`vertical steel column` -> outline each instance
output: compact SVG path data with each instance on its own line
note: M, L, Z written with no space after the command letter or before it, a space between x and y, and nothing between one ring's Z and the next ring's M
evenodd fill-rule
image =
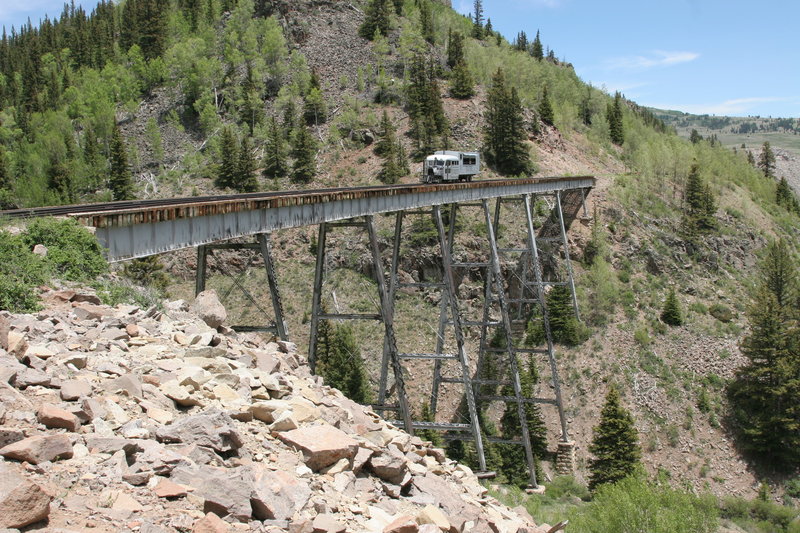
M581 321L574 280L569 251L568 240L566 234L563 216L560 191L556 191L556 204L559 220L561 234L564 251L565 263L568 274L568 281L572 296L574 310L576 318Z
M482 313L481 326L476 374L480 382L483 378L483 368L487 351L487 342L488 330L490 322L490 313L492 302L492 293L493 273L490 263L486 268L484 279L484 303ZM476 398L480 398L481 394L481 383L473 384L473 390ZM500 203L498 198L495 209L495 221L499 220Z
M393 324L393 318L394 314L393 303L388 297L374 224L374 219L372 215L366 215L365 219L373 258L375 276L378 288L382 316L385 329L385 341L388 345L389 358L392 365L395 378L396 391L405 431L410 434L414 433L402 372L402 368L397 350L396 341Z
M450 299L448 292L450 288L444 279L445 286L440 298L440 318L437 333L437 338L436 353L441 355L444 351L445 332L448 315L448 303ZM431 413L435 416L437 411L439 390L441 383L441 371L442 361L438 359L434 361L434 371L430 405ZM452 257L457 211L457 204L450 204L450 213L447 244L450 256ZM432 217L436 225L435 218L432 210ZM441 273L444 278L444 268Z
M403 220L405 211L397 211L395 221L395 226L389 282L389 297L391 302L394 302L397 284L397 274L399 267L400 244ZM385 407L388 377L388 369L390 357L390 350L388 337L385 337L382 358L381 371L379 384L378 405Z
M195 296L204 291L206 282L207 253L208 251L206 245L199 245L197 248L197 262L196 279Z
M509 362L521 429L521 435L529 468L530 482L533 487L537 486L534 457L531 446L527 420L524 407L516 353L514 349L510 318L505 296L505 290L503 281L495 232L489 207L488 200L482 200L490 248L490 268L493 276L502 317L502 326L505 330L505 334L509 358Z
M441 207L436 204L433 208L433 216L437 228L442 255L443 271L453 325L455 337L466 397L476 451L478 457L480 470L485 472L486 468L482 438L475 399L470 382L470 371L465 347L457 298L455 282L452 269L452 257L450 247L445 234L441 213Z
M564 412L559 379L550 327L549 316L547 308L536 240L536 235L534 230L531 206L531 195L524 195L528 242L532 258L534 277L536 283L537 297L540 306L547 345L549 363L553 380L557 406L562 430L562 441L566 442L569 440L565 413Z
M282 304L275 271L274 264L272 258L270 236L268 233L257 234L257 238L265 264L266 272L275 319L276 331L280 339L285 341L288 340L288 333L283 313Z
M312 298L312 313L310 327L310 335L308 361L311 372L315 373L317 354L317 340L319 320L319 316L321 312L322 289L324 269L327 228L327 223L322 222L319 227L317 247L317 254L315 270L315 275Z

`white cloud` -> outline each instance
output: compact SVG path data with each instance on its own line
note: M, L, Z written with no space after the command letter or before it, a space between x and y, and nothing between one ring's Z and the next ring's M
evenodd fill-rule
M693 61L699 57L699 53L680 51L662 51L656 50L647 55L626 56L609 59L604 64L607 69L642 70L657 67L669 66Z
M672 109L694 114L703 114L729 116L744 115L758 106L762 104L776 102L786 102L787 98L769 97L751 97L745 98L733 99L718 103L705 104L665 105L657 105L651 106L661 109Z

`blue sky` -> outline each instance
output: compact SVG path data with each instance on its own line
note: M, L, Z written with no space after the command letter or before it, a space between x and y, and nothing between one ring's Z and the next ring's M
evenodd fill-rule
M511 40L523 29L531 40L539 29L544 44L552 48L558 57L571 62L582 79L610 92L619 90L627 97L643 105L701 114L747 116L800 117L800 0L763 0L759 2L738 0L483 0L485 15L491 18L494 27ZM0 25L20 27L29 17L35 25L45 14L58 17L63 5L63 0L0 0ZM473 0L452 0L454 8L465 15L473 10ZM81 2L88 7L96 3Z
M543 45L552 47L557 57L571 62L582 79L610 92L618 90L638 104L699 114L746 116L800 117L800 0L763 0L759 2L734 0L483 0L484 14L491 19L494 28L511 40L523 29L531 40L540 29ZM452 0L454 8L465 15L473 10L473 0Z

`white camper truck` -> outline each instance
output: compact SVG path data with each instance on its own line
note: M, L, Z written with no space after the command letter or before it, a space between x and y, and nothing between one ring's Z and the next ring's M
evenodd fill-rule
M424 183L438 183L456 181L471 181L472 177L480 172L480 154L476 152L438 151L432 155L427 156L423 164L423 173L421 181Z

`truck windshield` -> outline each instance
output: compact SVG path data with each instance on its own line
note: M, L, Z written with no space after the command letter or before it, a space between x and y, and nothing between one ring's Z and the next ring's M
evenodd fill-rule
M435 166L444 166L444 161L442 160L438 160L438 159L434 161Z

